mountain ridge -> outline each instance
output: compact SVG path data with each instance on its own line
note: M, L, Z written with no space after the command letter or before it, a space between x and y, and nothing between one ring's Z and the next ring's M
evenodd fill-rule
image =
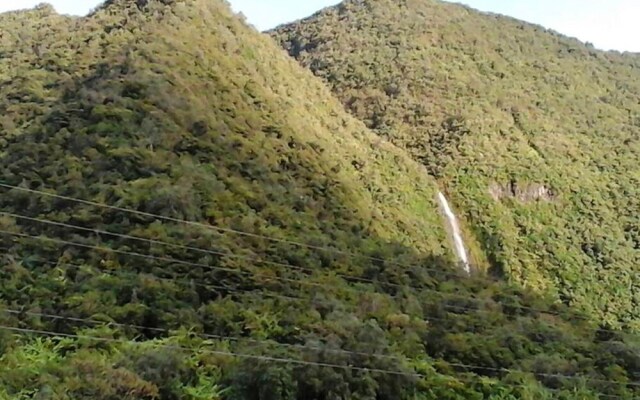
M296 63L270 39L247 27L222 1L132 2L117 0L95 10L88 18L67 19L30 12L0 16L0 26L9 33L0 42L0 191L0 397L109 400L246 399L300 400L305 399L457 399L461 398L596 399L602 395L632 398L638 393L638 340L632 334L595 322L565 306L516 285L478 275L466 278L455 264L443 217L436 206L438 183L402 149L380 138L348 113L322 82Z
M638 244L637 192L639 172L634 160L638 154L640 57L597 51L568 38L541 31L538 27L512 19L478 13L459 5L423 0L390 1L389 0L345 1L298 23L285 25L270 32L292 56L326 82L348 110L384 138L405 149L449 190L449 196L468 224L467 236L480 242L494 272L581 308L605 321L637 326L638 282L632 273L640 258ZM538 188L548 201L536 202L518 201L518 196L495 196L506 187ZM598 293L597 306L590 300L592 291Z

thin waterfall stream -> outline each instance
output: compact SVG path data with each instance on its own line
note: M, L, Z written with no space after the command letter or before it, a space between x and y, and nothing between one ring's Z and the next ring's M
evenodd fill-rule
M455 251L459 261L463 264L463 268L467 275L471 274L467 253L457 219L450 206L446 198L442 192L438 192L438 196L439 202L448 221L454 244Z

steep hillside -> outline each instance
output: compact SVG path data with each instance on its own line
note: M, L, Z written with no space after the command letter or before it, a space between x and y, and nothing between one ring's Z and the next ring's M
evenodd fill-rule
M408 151L438 179L464 217L468 237L478 239L491 263L492 272L581 309L612 326L638 329L640 318L640 124L640 55L606 53L536 26L505 17L481 13L463 6L428 0L348 0L300 22L278 28L272 34L299 62L327 81L348 109L381 136Z
M272 40L247 27L219 0L112 0L85 19L58 17L50 7L0 15L0 191L0 395L1 399L275 399L595 399L604 396L627 399L638 397L640 382L638 337L598 326L543 297L498 281L463 276L455 265L436 201L437 183L404 151L384 141L347 113L322 82L289 58Z

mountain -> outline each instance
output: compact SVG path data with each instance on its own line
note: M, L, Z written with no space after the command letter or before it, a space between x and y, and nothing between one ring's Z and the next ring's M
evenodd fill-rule
M440 183L403 148L387 142L347 112L322 81L296 63L272 39L253 30L219 0L111 0L83 19L58 16L49 5L0 15L0 249L0 399L383 399L595 399L602 396L630 399L638 396L640 342L631 332L614 330L542 295L479 273L467 277L456 264L437 198ZM484 264L481 249L469 240L478 265Z
M638 331L640 318L640 170L637 161L640 155L640 54L604 52L541 27L507 17L483 13L464 6L429 0L348 0L339 5L270 32L293 57L327 83L346 108L380 136L406 150L417 161L421 162L446 190L464 223L468 240L477 242L490 262L485 266L490 273L580 309L607 325Z

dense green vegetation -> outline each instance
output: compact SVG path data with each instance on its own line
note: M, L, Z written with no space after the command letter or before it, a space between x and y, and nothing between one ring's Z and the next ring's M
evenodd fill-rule
M218 0L114 0L80 20L57 16L49 6L0 15L0 191L0 399L261 399L560 399L637 398L640 391L640 341L637 336L604 328L539 294L496 280L461 276L452 259L435 200L437 184L406 152L385 141L348 114L321 81L286 56L270 38L251 30ZM78 203L75 197L112 207Z
M599 51L578 41L514 19L477 12L463 6L428 0L349 0L302 21L278 28L271 34L305 66L327 82L349 110L382 137L407 150L415 160L422 162L445 189L463 218L469 240L476 240L485 251L492 272L522 286L544 293L584 311L606 324L640 331L640 164L640 55ZM517 197L512 187L524 188Z

